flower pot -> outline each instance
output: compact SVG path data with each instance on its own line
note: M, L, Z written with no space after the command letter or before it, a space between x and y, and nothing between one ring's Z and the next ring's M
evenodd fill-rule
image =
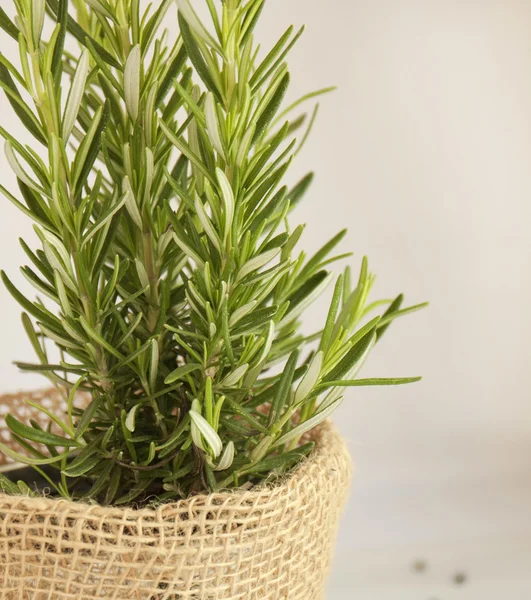
M351 461L344 442L329 422L310 434L317 444L313 454L280 482L251 489L197 496L152 508L116 508L70 502L62 499L17 497L0 494L0 600L91 600L95 598L149 600L316 600L324 598L324 587L340 515L348 490L351 473ZM19 417L29 418L29 408L21 402L28 394L0 398L0 406ZM9 444L9 433L0 427L0 438ZM57 405L57 395L50 395L44 399Z

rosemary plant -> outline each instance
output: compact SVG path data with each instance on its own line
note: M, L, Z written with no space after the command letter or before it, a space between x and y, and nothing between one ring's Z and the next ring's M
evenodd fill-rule
M300 316L334 279L327 266L344 256L332 255L345 232L339 233L310 258L296 248L305 227L290 224L290 211L302 199L312 180L312 173L290 189L282 182L300 146L294 137L301 131L303 143L315 118L298 113L302 102L329 90L318 91L285 108L281 106L291 78L284 59L301 34L290 27L269 52L261 54L252 34L266 0L205 0L211 20L202 22L188 0L178 0L175 14L172 0L162 0L144 12L138 0L14 0L14 19L0 8L3 43L18 43L20 62L17 67L0 54L0 84L18 118L35 140L26 146L2 126L6 156L18 180L18 192L0 187L3 194L32 220L41 246L36 251L20 240L30 262L21 272L40 294L36 299L25 297L3 272L3 283L23 308L22 322L37 355L37 364L19 363L20 369L42 373L64 394L68 408L63 416L38 406L51 420L47 429L6 416L7 425L26 455L1 445L1 450L15 461L33 465L60 496L120 505L155 498L160 501L264 481L285 472L313 450L303 435L326 419L341 403L345 387L410 383L418 379L354 379L365 360L392 320L421 307L401 308L402 300L369 302L373 277L364 258L358 279L352 283L349 268L335 278L330 308L320 330L308 336L300 331ZM175 40L161 26L167 13L178 19L180 34ZM14 492L23 488L2 478L3 488Z

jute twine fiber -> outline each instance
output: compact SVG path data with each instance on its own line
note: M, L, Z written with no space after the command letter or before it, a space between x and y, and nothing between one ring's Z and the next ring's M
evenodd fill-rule
M320 600L324 598L324 585L329 566L339 520L351 478L351 462L346 446L331 424L327 423L312 434L317 449L294 472L279 483L250 490L202 495L153 508L113 508L71 502L60 499L16 497L0 494L0 600L93 600L100 597L109 600ZM28 407L21 402L29 394L0 397L0 408L26 418ZM31 398L50 401L55 409L60 401L55 393L41 392ZM9 434L0 428L0 438L9 444Z

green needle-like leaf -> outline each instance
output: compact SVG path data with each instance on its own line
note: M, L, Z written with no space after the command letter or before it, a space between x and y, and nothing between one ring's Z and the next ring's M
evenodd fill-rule
M0 473L0 491L11 495L15 495L19 494L19 489L16 484L11 481L7 477Z
M57 22L60 27L54 49L52 58L51 69L55 84L57 86L61 85L62 63L65 41L68 28L68 0L59 0L57 12Z
M52 446L69 447L79 446L79 444L76 440L65 438L61 436L28 426L23 424L12 416L8 414L5 419L6 424L13 433L24 439L43 444Z
M202 365L194 363L190 363L177 368L173 371L165 378L164 382L167 384L171 384L183 378L187 375L202 368Z
M81 101L85 91L85 85L89 70L89 55L87 50L84 50L77 66L72 82L66 104L65 111L63 117L63 127L62 136L65 141L68 139L74 127L77 117Z
M276 392L270 408L268 423L269 427L275 423L281 414L288 400L299 355L299 351L295 350L290 356L280 379L276 387Z
M8 70L3 63L0 63L0 85L6 94L8 100L19 119L29 132L42 144L47 145L47 141L44 135L42 128L29 107L23 100Z
M80 420L76 428L76 432L75 436L76 440L80 439L82 437L94 418L95 415L102 402L102 398L100 396L96 396L84 410Z
M350 373L364 361L368 353L375 342L376 336L376 326L366 334L350 349L336 366L329 372L327 374L322 383L339 380L348 373Z
M86 41L87 39L97 48L99 53L104 57L108 64L116 68L120 68L120 64L114 59L112 55L108 52L84 31L82 27L70 16L67 17L67 30L75 37L77 41L83 45L86 45ZM61 14L60 5L59 0L46 0L46 2L56 16Z
M4 10L0 6L0 27L9 35L16 41L18 41L19 30L16 26L7 15Z
M317 388L320 394L327 389L334 387L357 387L380 386L394 386L405 385L418 382L422 380L422 377L412 377L408 378L374 378L351 380L328 381Z
M284 472L298 463L301 459L310 455L315 446L315 442L309 442L292 451L264 459L257 464L251 467L246 470L247 473L265 473L278 472L279 474Z
M275 443L275 447L288 443L295 439L298 439L306 433L310 431L325 421L339 406L344 399L341 397L327 407L316 414L305 422L301 423L279 438Z
M276 91L258 119L256 123L256 127L253 140L253 143L260 139L270 123L271 123L281 105L290 83L290 76L287 72L282 79Z
M187 53L196 70L198 75L202 80L206 87L215 95L218 100L223 103L223 99L219 90L201 52L200 48L195 40L188 24L179 11L178 19L180 30Z

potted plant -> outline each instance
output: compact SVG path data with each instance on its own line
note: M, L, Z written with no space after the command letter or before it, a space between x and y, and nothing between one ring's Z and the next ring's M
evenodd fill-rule
M296 249L304 227L290 224L290 213L311 184L311 173L291 189L283 183L288 169L312 127L297 111L307 96L282 109L290 75L284 59L301 34L290 27L270 51L260 55L252 34L266 0L205 0L211 21L205 25L188 0L177 0L180 35L175 40L160 27L173 2L162 0L143 13L137 0L14 0L14 19L0 8L4 45L12 38L20 49L17 67L0 54L0 84L18 118L33 138L28 146L2 126L6 156L18 180L18 192L0 186L1 192L34 222L39 249L20 240L31 264L21 270L40 296L28 298L2 273L3 283L23 308L22 321L38 359L36 364L18 363L21 369L43 373L54 387L47 391L3 397L8 413L0 430L2 461L11 465L0 477L0 598L277 599L320 598L339 516L349 483L350 459L341 438L326 419L341 402L345 387L410 383L418 379L355 379L358 371L391 322L421 306L401 309L402 295L393 301L369 302L373 277L364 258L359 277L353 284L348 268L335 279L330 307L316 333L301 333L300 316L334 279L327 266L346 255L332 255L345 233L339 233L311 257Z

